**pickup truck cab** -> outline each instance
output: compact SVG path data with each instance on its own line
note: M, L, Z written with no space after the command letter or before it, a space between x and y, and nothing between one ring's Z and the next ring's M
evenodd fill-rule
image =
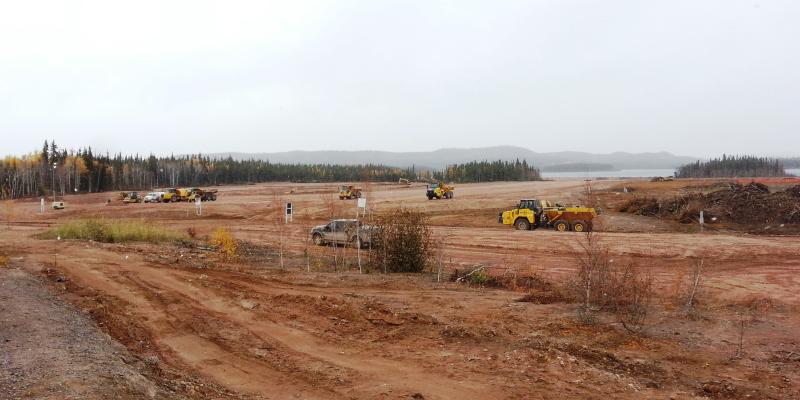
M355 219L338 219L332 221L325 225L314 226L310 233L313 243L320 246L328 244L356 246L358 241L356 233L357 227ZM364 247L370 245L375 228L363 224L358 230L361 241L361 246Z
M150 192L143 199L144 203L159 203L162 201L163 193L164 192Z

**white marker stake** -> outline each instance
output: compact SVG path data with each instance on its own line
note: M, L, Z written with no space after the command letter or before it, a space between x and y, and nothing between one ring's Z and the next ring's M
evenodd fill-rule
M41 198L40 201L40 213L44 213L44 209L45 205L44 198Z
M196 215L198 216L202 216L202 202L201 197L196 195L195 200Z
M357 255L359 270L360 273L363 273L362 269L360 252L361 248L360 228L359 215L359 209L366 209L366 198L362 197L357 199L356 220L356 234Z
M699 220L700 227L702 232L704 228L704 212L702 211L700 211Z

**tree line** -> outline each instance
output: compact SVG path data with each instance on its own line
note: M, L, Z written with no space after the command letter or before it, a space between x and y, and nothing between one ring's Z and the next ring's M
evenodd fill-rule
M0 161L0 199L6 199L70 193L84 193L189 186L204 186L281 181L296 182L333 182L396 181L401 178L413 180L439 179L456 182L540 180L539 171L525 162L486 161L452 165L441 171L416 171L414 167L402 168L371 164L357 165L272 163L262 160L235 160L231 157L215 158L199 154L167 157L95 153L90 147L71 150L59 147L54 141L46 141L40 150L24 156L8 156Z
M677 169L676 174L677 178L721 178L744 177L779 177L786 176L786 172L783 164L781 160L773 158L750 156L746 155L740 156L731 156L723 154L722 158L716 158L703 162L699 161L681 166Z
M521 161L517 160L513 162L507 161L474 161L462 164L455 164L447 166L444 170L430 172L430 178L436 180L441 180L450 182L465 183L487 182L498 181L530 181L541 180L540 170L529 164L525 160Z
M21 157L8 156L0 162L0 198L4 199L48 195L54 191L59 194L131 190L145 190L161 187L207 186L278 181L301 182L380 181L396 181L400 178L414 178L414 170L377 165L285 164L259 160L235 160L230 157L219 159L201 155L170 156L166 157L113 154L96 154L90 147L74 150L59 148L55 142L45 142L41 150Z

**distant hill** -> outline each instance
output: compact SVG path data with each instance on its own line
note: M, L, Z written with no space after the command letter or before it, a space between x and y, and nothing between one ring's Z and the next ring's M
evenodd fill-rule
M674 168L687 163L696 161L700 158L674 155L668 152L646 153L633 153L619 152L604 154L566 151L562 152L538 153L525 148L513 146L491 147L464 149L446 148L428 152L345 151L296 151L273 153L245 153L239 152L209 154L213 157L232 157L237 160L249 159L266 160L276 163L299 163L303 164L320 163L348 165L357 164L379 164L404 168L409 167L442 169L448 164L487 160L491 161L500 160L509 161L524 160L533 165L540 168L566 164L602 164L613 166L614 169L655 169Z

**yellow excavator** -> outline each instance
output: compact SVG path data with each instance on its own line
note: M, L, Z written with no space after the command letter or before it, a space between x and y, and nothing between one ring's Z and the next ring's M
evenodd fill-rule
M584 232L592 230L592 221L597 215L597 211L593 208L578 206L565 206L545 200L533 199L522 199L516 208L499 213L498 222L505 225L512 225L519 230L527 230L539 228L551 228L562 232L567 231Z

